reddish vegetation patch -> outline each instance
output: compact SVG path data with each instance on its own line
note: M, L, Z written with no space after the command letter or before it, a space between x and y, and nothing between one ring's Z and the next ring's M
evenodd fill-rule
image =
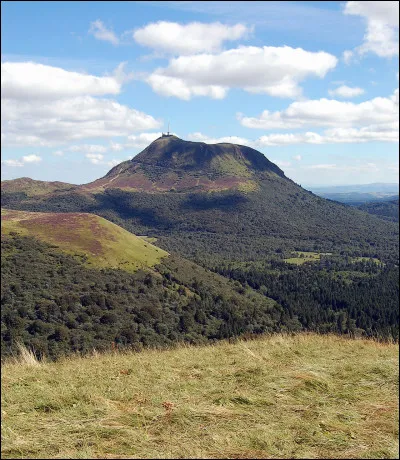
M141 172L133 172L130 169L129 173L124 173L120 176L117 175L112 178L104 178L82 187L82 189L88 190L94 190L102 188L114 188L127 189L148 192L164 192L175 188L177 191L198 190L203 190L207 191L220 190L237 187L241 184L246 182L247 179L234 176L229 176L221 177L215 180L211 180L205 176L195 176L187 174L180 178L175 173L163 175L159 180L153 182Z
M142 190L150 190L154 188L154 185L152 181L142 174L136 172L135 174L125 177L118 178L109 185L116 186L122 188L132 188Z
M150 191L154 188L154 184L146 177L140 173L135 173L128 176L114 176L114 178L103 178L86 185L82 187L85 190L89 190L101 188L119 188L123 189L125 188Z
M96 255L101 255L103 252L102 244L99 242L103 239L114 239L110 233L102 226L97 222L97 218L83 213L72 213L56 214L45 214L29 219L20 221L20 225L32 231L32 233L38 232L43 233L56 243L69 243L86 251L89 251Z
M2 212L1 219L5 221L12 220L19 217L20 216L20 212L12 210L7 210L7 212L8 213L4 214Z

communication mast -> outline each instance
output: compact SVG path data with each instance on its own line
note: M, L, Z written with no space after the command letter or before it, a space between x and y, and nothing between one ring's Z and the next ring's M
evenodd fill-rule
M170 135L169 127L170 129L170 124L168 121L168 129L167 133L162 133L162 137L169 137L173 135L171 133Z

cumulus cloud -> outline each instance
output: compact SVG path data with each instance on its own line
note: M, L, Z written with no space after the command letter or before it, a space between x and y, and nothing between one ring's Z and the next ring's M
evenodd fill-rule
M33 154L25 156L19 159L9 159L3 160L0 162L7 166L14 167L22 167L26 165L24 164L31 163L38 163L42 161L42 159L40 156Z
M103 145L91 144L78 144L68 147L66 150L73 152L85 152L90 154L99 153L103 153L107 152L107 147Z
M173 22L160 21L158 22L149 24L142 28L136 30L133 34L134 40L141 45L149 47L159 51L163 51L177 55L190 54L201 52L214 52L219 51L224 41L230 41L237 40L246 36L252 30L241 24L231 26L218 23L207 23L193 22L185 25Z
M126 148L142 148L146 147L152 142L158 138L161 137L162 133L160 132L154 132L148 133L144 132L146 133L141 133L137 135L132 135L128 136L128 142L124 145L126 145Z
M54 67L33 62L5 62L1 64L1 95L2 99L15 99L19 100L34 99L43 99L48 100L65 97L73 97L85 95L98 96L109 94L115 95L120 93L121 89L121 85L115 77L99 77L76 72L68 71L58 67Z
M346 137L350 135L375 137L378 135L384 140L398 139L399 114L398 109L398 89L389 97L378 97L358 104L351 102L323 99L292 102L288 108L282 111L270 112L266 110L258 117L246 117L239 113L238 118L244 127L270 130L273 129L295 129L310 126L331 128L330 133Z
M152 89L161 95L177 97L184 100L188 100L195 96L205 96L217 99L223 99L230 88L241 88L248 92L268 94L272 96L294 98L301 95L301 89L298 83L308 77L316 77L323 78L329 70L333 69L337 63L337 57L325 52L309 52L299 48L292 48L288 46L278 47L240 47L229 50L216 54L202 54L187 56L182 56L170 60L168 67L157 69L145 79Z
M399 142L399 137L398 130L376 131L369 127L367 128L341 128L324 130L321 134L311 131L295 133L275 133L261 136L256 139L248 139L234 136L217 138L209 137L199 132L192 133L187 136L189 140L213 144L226 142L236 144L248 146L255 149L260 150L266 147L274 147L303 144L312 144L316 145L329 144L352 143L363 143L375 141L386 142ZM292 158L297 161L301 161L301 156L297 155Z
M361 16L366 19L367 25L363 43L355 50L359 55L363 55L367 53L373 53L381 57L392 57L398 55L399 41L399 1L349 1L345 3L344 14Z
M364 89L357 87L351 87L344 85L343 85L333 90L328 91L329 95L333 97L336 96L344 98L350 98L358 96L364 94Z
M121 142L117 143L111 140L108 147L103 147L107 150L110 150L116 152L132 149L142 149L148 146L152 142L158 138L163 134L160 132L145 132L137 135L130 135L126 137L126 142Z
M133 132L160 128L161 123L149 115L121 104L113 100L94 96L119 94L121 88L123 68L119 67L117 76L107 77L99 77L71 72L62 69L35 63L7 63L2 63L2 102L1 107L2 145L15 146L51 146L87 138L104 138L118 136L127 136Z
M100 164L102 161L104 157L104 155L100 154L92 153L88 153L84 156L87 158L88 158L91 163L96 164Z
M205 135L200 132L194 132L187 135L188 140L196 142L202 142L210 144L223 143L229 143L248 146L254 148L257 142L245 138L234 136L228 136L216 138Z
M345 50L343 53L343 59L346 65L350 64L351 61L354 55L354 53L350 50Z
M23 162L28 163L37 163L42 161L42 159L40 156L33 154L31 155L23 156L22 159Z
M4 134L2 141L4 145L28 145L51 146L70 141L88 138L102 138L122 136L126 136L135 131L157 128L162 124L151 116L108 99L99 99L88 96L63 99L46 102L40 104L30 101L21 101L16 103L12 100L3 100L1 109L2 117L2 130Z
M93 164L98 165L105 165L111 167L116 165L120 163L122 160L115 159L109 160L104 160L104 155L100 154L92 153L88 153L84 156Z
M109 42L113 44L114 45L118 45L120 42L119 38L118 38L112 30L107 29L101 20L97 20L93 22L92 21L90 26L89 33L93 35L96 39Z

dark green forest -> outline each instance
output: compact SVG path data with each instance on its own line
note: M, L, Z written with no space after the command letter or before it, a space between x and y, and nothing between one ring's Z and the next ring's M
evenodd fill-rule
M388 201L372 202L363 204L357 207L361 210L377 216L385 220L396 222L399 222L399 198L394 200Z
M324 258L319 262L294 266L277 259L267 262L224 264L214 267L223 277L178 257L169 257L152 272L139 271L133 275L120 270L98 270L86 268L81 260L63 253L56 248L31 238L14 235L2 240L1 330L2 334L2 356L7 356L15 352L16 343L21 341L37 353L54 359L72 352L87 353L121 347L129 347L139 350L145 347L166 347L178 342L201 343L245 335L283 331L313 330L321 333L334 332L398 340L398 267L390 264L382 265L369 260L354 262L345 258Z
M2 356L11 354L19 340L34 349L37 354L55 358L71 352L85 353L94 350L106 350L116 346L131 346L136 349L155 346L163 347L179 341L203 343L246 333L257 333L278 331L286 318L285 312L276 302L248 288L244 290L238 282L230 282L221 276L207 271L187 261L169 256L154 272L139 271L134 274L112 269L98 270L86 268L76 257L66 255L55 248L32 238L15 236L2 239L1 325L2 343Z
M353 261L348 258L329 257L322 257L320 262L311 262L300 265L294 265L279 261L273 261L269 263L247 264L237 267L231 265L216 267L218 272L253 288L279 302L292 319L296 317L302 329L320 332L330 332L360 334L371 337L379 337L391 338L397 341L399 336L399 311L398 307L399 291L399 266L391 264L384 266L372 260Z

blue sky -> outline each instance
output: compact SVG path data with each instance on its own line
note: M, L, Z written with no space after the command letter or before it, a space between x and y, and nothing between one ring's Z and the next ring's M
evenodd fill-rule
M73 183L86 183L104 175L112 166L137 154L171 124L171 131L183 139L207 142L230 142L248 145L259 150L283 169L288 177L305 186L398 181L398 2L154 2L2 2L2 180L26 176L41 180L58 180Z

